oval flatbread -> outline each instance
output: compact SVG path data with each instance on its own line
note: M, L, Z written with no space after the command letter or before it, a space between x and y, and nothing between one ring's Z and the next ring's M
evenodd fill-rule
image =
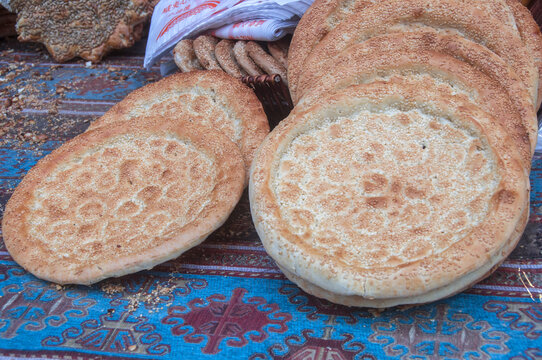
M84 133L71 140L41 160L29 171L7 203L2 225L5 244L14 260L37 277L61 284L91 284L108 277L119 276L149 268L176 257L201 242L226 220L241 196L244 186L243 160L237 147L224 135L211 129L202 128L190 123L169 123L157 117L141 123L117 123Z
M269 125L264 111L260 102L252 90L236 79L222 71L197 71L175 74L136 90L110 109L106 114L91 124L89 130L95 129L110 123L129 121L152 114L159 115L168 122L183 121L188 121L210 127L223 133L231 140L238 145L245 161L247 178L249 169L254 153L269 131Z
M249 190L252 216L258 233L267 251L285 271L338 296L357 296L360 300L357 305L364 306L363 299L379 300L423 298L425 294L437 293L432 300L448 296L458 290L450 284L460 284L463 278L470 284L486 274L485 266L501 261L527 204L529 184L515 145L492 117L468 101L447 92L425 90L424 85L403 84L398 78L347 88L326 97L309 109L293 114L273 130L260 147L252 168Z

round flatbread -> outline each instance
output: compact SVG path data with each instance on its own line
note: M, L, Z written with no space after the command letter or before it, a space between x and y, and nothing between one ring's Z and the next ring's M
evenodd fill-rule
M512 236L527 203L529 183L514 143L492 117L461 97L425 90L423 83L416 86L392 80L354 86L328 96L308 110L293 114L267 137L258 151L251 173L249 190L252 216L257 231L268 253L289 272L327 291L343 296L356 296L368 299L410 298L439 291L437 298L448 296L449 285L478 271L490 262L502 260L503 250Z
M196 71L174 74L159 81L145 86L134 91L113 107L103 116L90 125L89 130L95 129L110 123L129 121L152 114L162 116L167 122L188 121L210 127L223 133L240 147L246 167L246 175L248 181L248 172L254 153L269 131L269 125L264 111L260 102L252 90L236 79L222 71Z
M242 194L244 185L243 162L239 149L225 136L219 132L187 123L170 123L158 118L140 123L124 123L114 124L84 133L71 140L38 162L26 175L6 205L2 226L5 245L15 261L37 277L61 284L91 284L108 277L119 276L149 268L176 257L201 242L227 219Z
M492 114L507 131L509 135L516 143L524 161L524 167L529 170L537 139L538 125L535 111L528 92L521 81L504 61L486 48L456 35L442 35L435 31L427 29L403 34L395 33L375 37L346 49L329 62L320 64L318 68L303 73L298 85L298 95L302 97L297 106L303 108L319 101L322 96L329 92L355 84L364 83L394 75L401 75L407 77L418 77L430 76L443 85L450 85L455 93L462 93L484 110Z
M304 64L305 60L315 46L346 17L362 9L366 6L372 4L375 0L356 0L352 1L332 0L315 0L301 18L293 34L288 53L288 69L289 87L292 99L296 98L297 83L299 76L305 69Z
M321 64L329 61L343 50L351 45L365 41L375 36L396 32L402 33L419 30L421 28L433 28L444 34L454 33L462 36L476 43L482 44L506 61L516 72L530 92L533 104L537 104L538 84L538 71L535 65L533 57L523 44L517 31L512 31L495 18L486 14L475 6L476 2L471 5L459 0L390 0L376 5L370 6L346 18L315 46L312 52L305 60L304 68L310 71Z

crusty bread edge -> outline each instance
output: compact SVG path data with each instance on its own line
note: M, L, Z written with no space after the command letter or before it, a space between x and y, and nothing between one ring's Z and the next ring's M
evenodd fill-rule
M212 232L224 223L242 195L244 184L244 165L238 147L224 135L212 129L202 129L188 123L171 124L161 120L153 123L118 123L84 133L74 138L42 159L29 171L15 191L6 206L2 224L5 245L15 261L25 269L42 279L61 284L92 284L108 277L117 277L144 269L148 269L160 263L175 258L187 250L200 243ZM33 191L47 175L58 166L84 151L113 137L124 134L143 134L174 134L189 141L201 150L214 157L220 178L213 190L213 202L211 206L206 207L194 222L186 225L180 233L175 235L164 244L137 256L132 255L119 257L109 263L99 264L75 274L62 270L39 265L40 254L38 248L29 236L25 218L30 211L29 207L32 202Z

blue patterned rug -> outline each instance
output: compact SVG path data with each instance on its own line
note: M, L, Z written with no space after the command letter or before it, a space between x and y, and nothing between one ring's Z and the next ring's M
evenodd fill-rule
M202 244L175 260L148 271L103 282L91 287L54 285L37 279L20 268L11 258L4 246L0 244L0 359L204 359L208 358L253 359L542 359L542 156L536 156L533 163L530 222L520 244L511 256L492 276L465 292L451 298L428 305L390 309L382 312L336 305L306 294L284 277L264 250L252 225L246 193L227 223ZM5 117L0 117L0 211L22 177L38 160L68 139L84 131L90 122L133 90L159 78L158 68L142 71L142 44L128 52L112 54L103 64L91 66L80 60L61 65L52 62L42 47L35 45L22 45L12 40L0 43L0 101L6 111Z

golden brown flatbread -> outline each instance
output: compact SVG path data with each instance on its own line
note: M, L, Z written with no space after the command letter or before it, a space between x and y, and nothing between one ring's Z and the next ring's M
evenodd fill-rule
M142 37L144 25L151 15L155 1L141 0L72 0L68 1L46 0L11 0L10 5L17 14L17 30L20 41L31 41L43 43L56 61L62 62L78 57L96 62L101 60L104 55L114 49L126 48L131 46Z
M413 85L394 78L350 87L329 95L310 108L294 113L271 132L258 151L252 170L249 190L253 220L264 247L282 268L307 282L338 296L387 302L403 298L407 304L413 299L432 301L449 295L481 278L508 253L507 249L528 203L529 182L515 144L489 114L462 97L441 89L426 89L426 84ZM355 305L366 305L361 301Z
M155 116L142 122L116 123L83 133L68 142L41 160L29 171L7 203L2 225L5 245L16 262L39 278L62 284L91 284L108 277L118 276L146 269L173 258L201 242L226 220L241 196L244 186L243 159L236 145L220 132L186 122L168 122Z
M365 83L395 75L420 78L429 75L443 86L447 85L452 87L455 93L462 93L484 110L492 114L495 118L507 131L509 135L516 143L524 161L524 166L529 172L537 138L537 118L528 92L514 72L504 61L486 48L456 35L442 35L431 29L405 33L395 33L374 37L367 41L353 45L336 56L332 61L324 63L310 71L306 70L301 76L297 93L301 98L297 107L303 108L320 100L326 93L355 84Z
M315 46L310 55L304 55L303 68L309 70L321 63L328 61L345 48L355 43L362 42L372 37L393 32L405 32L430 27L444 33L455 33L475 42L485 46L505 60L517 73L531 93L533 104L537 104L538 84L539 78L533 55L528 50L522 42L516 28L512 29L501 21L485 12L481 1L468 2L460 0L392 0L365 7L361 10L346 17ZM296 84L292 84L290 88L295 99ZM289 61L291 66L295 55L291 55Z
M247 178L254 153L269 131L269 125L261 104L255 94L238 79L236 79L220 70L204 70L175 74L136 90L110 109L106 114L92 123L88 129L95 129L110 123L130 121L153 114L160 115L169 122L188 121L207 126L220 131L238 145L245 161Z

